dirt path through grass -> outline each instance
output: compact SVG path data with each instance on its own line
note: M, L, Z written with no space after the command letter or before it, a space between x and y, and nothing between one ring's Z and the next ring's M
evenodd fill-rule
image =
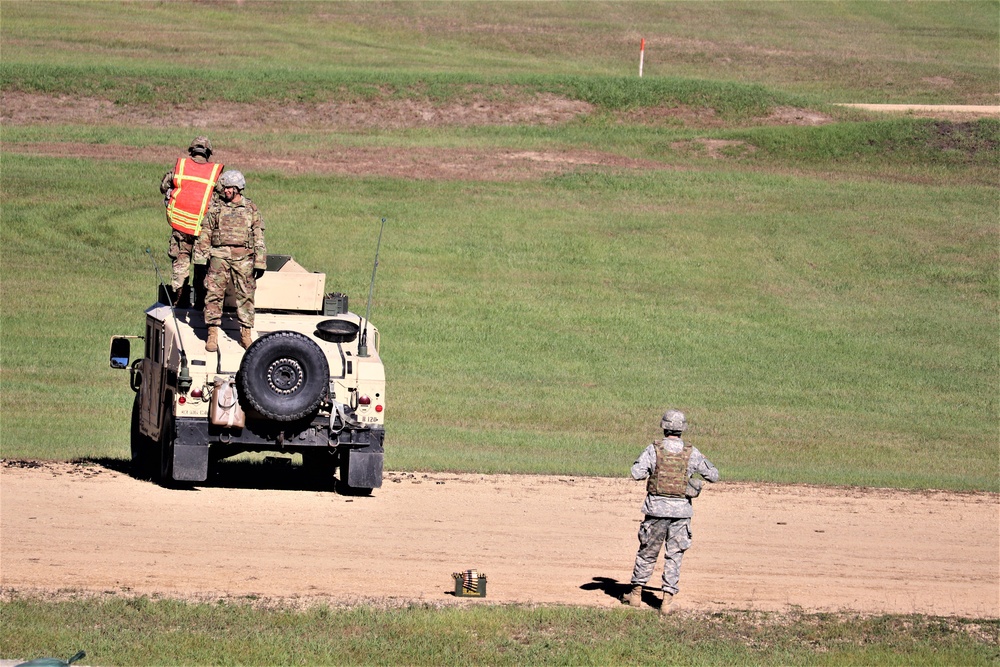
M315 489L295 490L297 468L274 465L271 488L234 488L225 471L213 477L213 485L172 491L96 464L6 462L0 486L0 582L5 590L64 595L69 591L119 595L147 594L192 599L227 597L340 604L480 603L453 598L452 572L475 567L488 575L487 602L614 606L628 582L634 553L644 485L623 479L457 474L388 473L384 486L368 498L350 498ZM694 544L685 559L678 603L689 609L832 610L1000 617L1000 498L996 495L720 483L708 488L696 505Z
M973 118L990 117L1000 117L1000 106L992 105L942 105L920 104L879 104L845 103L837 106L848 107L893 114L907 114L920 117L966 120Z

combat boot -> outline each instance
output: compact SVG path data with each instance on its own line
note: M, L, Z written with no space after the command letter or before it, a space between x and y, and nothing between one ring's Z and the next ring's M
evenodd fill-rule
M206 351L211 352L218 352L218 334L219 326L208 326L208 336L205 347Z
M641 605L641 595L643 587L642 584L633 584L630 591L623 599L623 603L634 608L639 608Z
M659 615L664 616L668 615L673 609L673 595L664 591L663 595L663 599L661 605L659 609Z
M240 340L240 344L245 350L252 344L253 340L251 336L251 328L245 327L241 327Z

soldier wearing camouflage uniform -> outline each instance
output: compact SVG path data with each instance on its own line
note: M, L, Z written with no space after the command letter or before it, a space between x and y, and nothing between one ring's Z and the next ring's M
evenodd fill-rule
M680 436L687 426L685 415L680 411L671 409L665 412L660 423L665 438L649 445L632 466L631 475L636 480L647 479L647 494L642 508L645 515L638 534L640 544L631 580L632 589L623 602L634 607L640 607L642 587L652 575L661 547L665 545L665 558L663 574L663 601L660 608L660 614L670 613L673 597L678 591L678 581L683 554L691 545L691 518L693 514L692 499L700 493L702 482L695 474L710 482L718 481L719 473L715 466L694 447L684 442Z
M254 294L256 287L256 279L263 275L266 265L266 250L264 238L264 223L256 205L242 194L245 187L245 178L239 171L231 170L220 175L219 185L222 189L222 198L210 208L205 219L204 229L194 249L194 264L199 265L209 264L205 281L206 293L204 311L205 322L208 328L207 351L218 351L218 334L221 321L224 297L228 286L232 284L237 304L237 315L241 328L240 345L247 349L252 342L251 333L254 322Z
M171 285L173 292L172 299L176 302L189 275L193 248L199 234L202 219L211 203L217 200L216 179L224 167L220 164L209 162L213 149L208 136L198 136L191 143L188 149L189 158L180 158L172 169L165 174L161 181L160 190L164 197L164 204L167 209L167 220L171 227L171 235L168 246L168 255L172 261L172 274ZM204 197L184 197L183 203L177 200L182 190L192 188L205 188ZM190 171L196 171L191 184L185 182L185 177L191 177ZM192 165L185 164L186 160L196 164ZM196 270L196 284L199 277Z

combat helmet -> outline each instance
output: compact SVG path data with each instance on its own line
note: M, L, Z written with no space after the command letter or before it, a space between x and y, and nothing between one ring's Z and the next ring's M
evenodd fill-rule
M213 151L211 142L207 136L197 136L191 143L188 150L191 155L201 154L207 158L210 156Z
M686 418L683 412L675 409L668 409L663 415L661 422L661 426L662 430L680 433L686 430L687 425Z
M246 183L244 176L239 170L226 170L220 177L218 181L219 186L223 188L228 187L235 187L241 192L244 190Z

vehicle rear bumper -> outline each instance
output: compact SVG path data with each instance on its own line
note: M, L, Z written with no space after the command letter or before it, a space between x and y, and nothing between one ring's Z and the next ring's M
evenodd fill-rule
M362 430L347 429L332 435L327 427L313 423L290 425L281 429L274 429L272 425L263 428L249 420L243 429L222 428L211 424L205 419L177 418L176 423L176 438L174 444L173 476L175 480L199 482L207 480L209 459L216 460L248 451L269 451L290 453L314 451L318 448L335 448L340 455L342 481L354 488L377 488L381 486L384 456L384 429L380 426Z
M382 448L385 430L380 426L358 430L346 429L336 434L331 434L327 426L314 423L292 423L280 428L275 428L272 422L265 426L248 419L245 428L226 428L210 424L205 418L177 418L176 423L176 445L204 446L209 445L239 445L270 450L293 450L300 447L311 447Z

